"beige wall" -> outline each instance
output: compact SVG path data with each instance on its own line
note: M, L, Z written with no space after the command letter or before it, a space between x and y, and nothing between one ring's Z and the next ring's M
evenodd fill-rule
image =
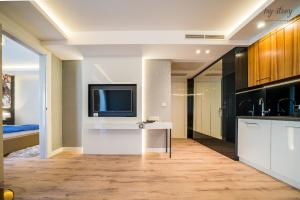
M70 61L62 61L62 78L63 76L62 85L62 89L63 93L62 98L63 112L62 123L63 123L62 127L63 133L62 137L63 147L82 147L81 140L81 95L81 76L80 72L81 66L81 61L72 60Z
M52 66L51 75L52 79L51 84L51 103L52 113L51 117L52 125L52 133L51 131L52 139L52 150L55 150L61 147L62 147L62 61L56 57L52 55Z
M143 118L144 120L151 116L158 116L161 121L171 121L171 61L167 60L145 60L144 63L143 73L144 83L144 89L143 102L144 114ZM147 130L145 137L145 143L146 148L165 148L165 131L161 130ZM163 106L164 103L167 106Z

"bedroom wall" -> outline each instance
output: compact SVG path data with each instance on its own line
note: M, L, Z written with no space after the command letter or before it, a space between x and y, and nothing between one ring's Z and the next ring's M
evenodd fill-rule
M15 75L15 124L39 124L39 76L36 74L19 74Z
M82 96L81 91L81 76L80 72L82 63L82 61L78 60L67 60L62 62L62 110L62 139L63 147L82 147L81 138L81 100Z
M151 116L158 116L160 121L171 121L171 61L167 60L145 60L143 69L144 89L143 100L144 106L143 104L144 111L143 115L143 120L147 119ZM165 151L165 130L145 130L145 146L147 151Z

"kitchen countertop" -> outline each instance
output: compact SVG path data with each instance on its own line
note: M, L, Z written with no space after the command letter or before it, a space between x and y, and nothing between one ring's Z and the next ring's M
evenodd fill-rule
M300 121L300 117L286 116L237 116L237 118L242 119L251 119L266 120L275 120L290 121Z

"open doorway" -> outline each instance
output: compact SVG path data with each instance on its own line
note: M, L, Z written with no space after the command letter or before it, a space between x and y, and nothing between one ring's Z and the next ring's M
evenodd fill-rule
M39 129L40 119L40 110L41 106L40 99L40 79L39 75L40 65L40 55L28 48L22 45L13 39L6 35L2 35L3 61L2 73L3 95L2 102L3 114L2 112L3 120L3 151L5 159L14 158L26 158L39 157L40 155L39 144L39 140L40 133Z

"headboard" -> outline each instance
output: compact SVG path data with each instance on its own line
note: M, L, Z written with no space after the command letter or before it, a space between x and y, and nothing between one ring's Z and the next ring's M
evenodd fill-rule
M2 110L3 108L2 114L3 120L3 124L7 124L12 125L15 123L14 108L14 76L6 74L3 74L2 77L2 85L3 89L2 102Z

